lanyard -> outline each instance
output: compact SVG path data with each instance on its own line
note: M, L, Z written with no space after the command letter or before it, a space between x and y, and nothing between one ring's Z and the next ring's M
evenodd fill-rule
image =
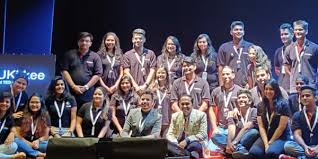
M144 53L141 57L141 59L138 53L135 53L135 55L142 68L143 71L144 69L145 57Z
M223 95L224 105L225 109L226 107L227 109L230 102L230 100L232 93L232 91L230 91L226 96L226 92L224 91L223 90Z
M170 72L171 69L173 65L174 64L176 59L174 58L171 62L171 64L168 59L167 57L168 72Z
M302 58L304 54L304 49L305 51L306 46L304 46L300 54L300 56L297 48L297 46L295 46L295 50L297 61L298 71L300 74L301 70L301 64Z
M283 62L285 58L284 55L284 47L283 47L281 52L282 58ZM284 74L285 74L285 69L284 65L281 65L281 73Z
M32 132L31 140L33 140L35 132L36 132L38 120L37 119L35 123L34 124L33 116L31 116L31 122L32 120L31 127L31 134Z
M189 85L186 81L184 82L185 86L187 95L190 95L194 87L195 84L194 81L190 87ZM192 79L192 81L193 81L193 80Z
M0 133L1 133L5 125L6 121L6 119L5 119L2 124L0 128Z
M206 58L202 55L201 57L204 64L204 72L208 71L207 70L208 64L208 59Z
M62 117L65 106L65 101L63 101L62 105L61 110L60 110L56 101L54 101L54 103L56 110L58 114L59 120L59 129L63 128L62 127L62 122L61 117Z
M244 126L246 124L248 120L248 116L250 111L250 107L249 107L245 115L245 117L243 117L242 113L241 116L241 120Z
M115 56L111 58L113 59L111 60L109 55L106 55L108 61L111 65L111 69L112 71L115 63Z
M166 94L166 90L162 96L161 97L161 93L159 89L157 89L156 94L157 92L158 102L159 106L161 106L163 101L165 99L167 92Z
M93 112L92 111L93 107L92 105L90 111L90 115L92 126L91 135L94 136L95 134L95 125L98 119L102 112L103 111L99 111L95 118L93 116Z
M266 116L268 123L268 131L270 129L270 125L274 116L274 112L272 112L270 117L269 118L269 113L267 110L266 115Z
M305 117L307 125L310 131L310 139L313 135L313 132L315 128L317 123L318 115L317 111L316 110L315 119L312 127L311 125L306 112L306 108L305 106L303 111L305 116Z
M240 48L238 53L236 46L233 46L233 48L235 52L238 56L238 60L242 59L241 58L242 53L243 49L244 48Z
M125 115L126 117L128 114L128 112L130 108L131 104L129 101L126 105L125 99L124 101L123 99L123 104Z
M303 110L302 109L302 107L300 99L300 95L298 95L298 103L299 111Z
M19 93L18 101L16 103L15 101L15 97L13 101L15 106L15 112L16 112L20 104L22 96L22 92ZM11 93L13 96L14 92L13 94L13 89L12 85L10 85L11 89Z

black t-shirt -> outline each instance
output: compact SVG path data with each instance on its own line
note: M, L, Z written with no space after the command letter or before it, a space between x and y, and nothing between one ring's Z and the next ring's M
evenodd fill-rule
M77 106L76 102L73 96L69 96L69 97L63 100L56 100L57 105L58 105L59 111L61 111L63 102L65 102L64 111L63 111L61 119L62 119L62 126L63 128L67 128L70 127L71 121L71 110L72 108ZM57 110L54 104L54 102L55 100L47 99L46 102L47 109L51 118L51 122L52 126L57 127L59 127L59 118Z
M10 130L13 124L13 120L11 116L12 115L7 114L2 118L0 120L0 144L3 144L7 137L10 132Z
M90 115L90 111L93 103L89 102L83 105L78 112L78 116L82 118L82 124L81 124L84 137L88 137L92 136L91 134L92 130L92 126L93 126ZM103 118L103 114L106 112L102 112L95 124L94 137L97 137L99 133L104 126L106 121L108 120L111 121L112 117L112 109L109 108L107 114L107 118L105 119ZM104 111L104 106L103 108L96 110L94 107L92 111L93 115L94 120L99 112L100 111Z
M289 117L290 115L290 111L287 100L281 100L275 104L275 109L273 113L275 113L270 124L267 118L267 111L268 113L269 118L271 118L271 114L269 113L268 106L265 105L264 102L261 102L258 107L257 112L257 116L261 116L265 130L267 130L267 137L270 139L278 127L279 126L280 118L281 116L285 116ZM290 128L289 121L282 135L278 138L284 140L288 140L291 134L290 133Z

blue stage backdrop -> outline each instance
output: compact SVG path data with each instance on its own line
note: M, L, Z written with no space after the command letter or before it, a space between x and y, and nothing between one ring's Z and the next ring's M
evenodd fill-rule
M1 90L9 89L10 85L17 75L22 74L28 78L28 83L27 92L30 94L36 92L45 95L46 91L51 80L54 76L55 68L55 55L44 55L46 56L40 55L0 55L0 86Z
M6 1L7 5L5 6L7 11L6 16L5 34L4 53L9 54L36 54L47 55L51 54L51 44L53 25L54 0L1 0Z

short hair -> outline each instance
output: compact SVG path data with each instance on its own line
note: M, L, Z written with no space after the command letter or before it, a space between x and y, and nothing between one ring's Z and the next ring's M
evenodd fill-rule
M302 91L306 89L312 90L311 91L313 96L316 96L316 93L317 89L315 85L313 84L307 84L302 86L301 87L301 91Z
M146 33L144 29L138 28L134 30L133 29L132 35L139 34L143 35L145 38Z
M293 32L293 26L292 28L291 24L287 23L284 23L280 25L280 30L284 30L285 29L289 30L289 32Z
M80 32L78 36L78 41L79 41L83 38L89 37L92 42L93 40L93 35L91 33L87 32Z
M250 91L251 90L246 89L242 89L238 91L237 96L241 95L242 94L246 94L249 99L250 103L252 100L252 95Z
M300 75L296 78L295 82L298 81L303 81L305 85L308 85L309 84L309 80L308 77L305 76L301 74L302 75Z
M269 68L265 65L260 65L256 67L255 72L255 73L259 71L263 70L267 71L265 72L270 74L270 72Z
M307 22L303 20L296 20L298 21L294 21L293 24L294 28L296 25L301 25L302 26L304 30L308 31L308 24L309 26L308 22Z
M188 94L184 93L185 94L182 94L178 100L178 104L179 103L182 97L186 97L190 98L191 103L193 104L194 102L194 98L192 98L192 96Z
M236 26L239 25L237 26L242 26L244 29L244 23L241 21L233 21L230 26L231 30Z
M10 92L8 91L2 91L4 92L0 92L0 102L3 102L5 98L11 98L12 96Z
M223 67L222 70L222 71L226 68L231 70L232 73L235 73L234 69L231 67L227 65Z
M147 89L140 91L140 97L143 95L150 95L153 101L154 98L154 95L150 89L148 87Z

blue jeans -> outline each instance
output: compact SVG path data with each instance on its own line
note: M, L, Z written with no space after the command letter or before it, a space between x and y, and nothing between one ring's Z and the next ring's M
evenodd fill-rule
M201 143L197 141L194 141L190 143L184 148L190 153L194 151L196 151L199 155L199 157L203 157L202 149L202 145Z
M8 145L4 144L1 144L0 147L0 158L3 159L9 159L13 157L13 153L14 155L18 147L16 143L14 142L12 142L12 143Z
M302 147L297 143L293 141L287 141L284 146L285 153L291 156L302 158L308 158L308 159L310 158L308 157L304 157L306 156L303 147ZM318 156L314 157L311 157L310 159L318 159Z
M269 146L265 153L265 147L261 137L259 137L255 142L249 151L249 155L250 154L252 158L263 159L275 159L279 157L279 155L283 153L284 151L284 144L287 142L284 140L278 139L269 145Z
M15 142L17 143L18 147L18 151L21 152L25 152L28 156L32 156L36 157L38 154L38 153L42 152L44 153L46 152L47 144L48 146L48 141L40 141L39 145L39 149L34 149L27 143L21 139L19 138L15 138Z
M259 133L257 129L249 129L244 133L239 142L239 144L240 144L246 148L248 150L252 145L258 137L259 135ZM227 129L222 128L218 127L218 129L220 133L214 134L212 137L212 141L219 147L223 149L225 149L227 145L227 133L228 135Z

